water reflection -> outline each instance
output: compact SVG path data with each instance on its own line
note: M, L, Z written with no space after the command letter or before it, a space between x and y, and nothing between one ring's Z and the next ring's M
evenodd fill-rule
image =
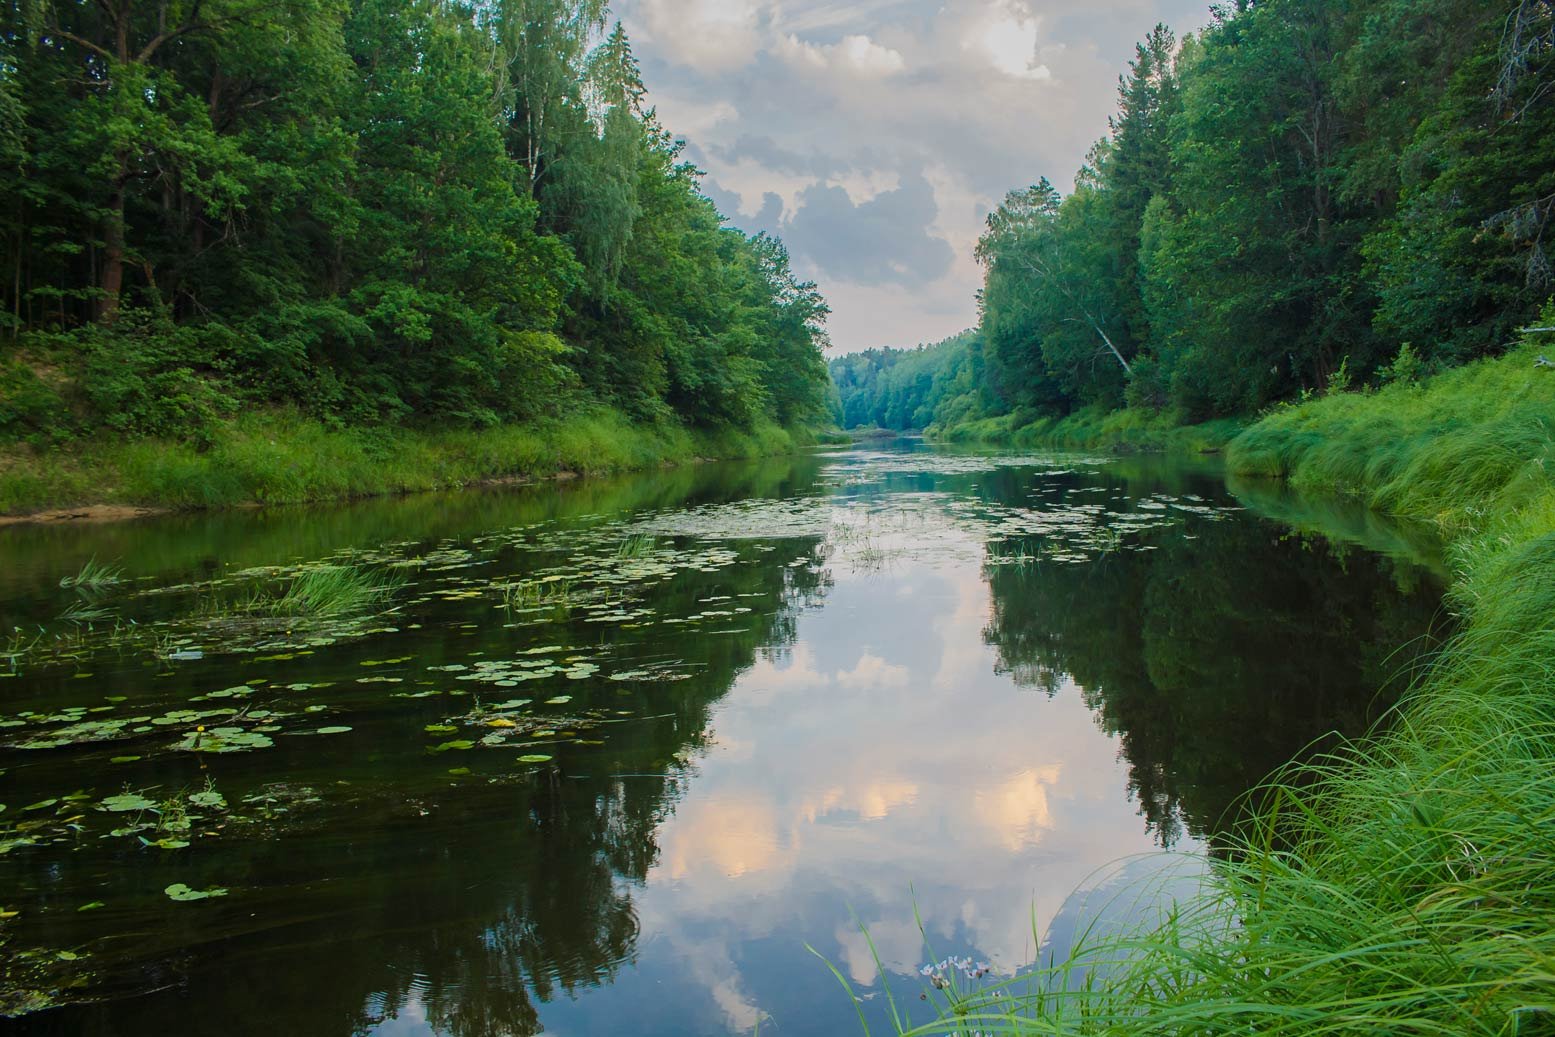
M1237 800L1305 748L1314 754L1335 745L1334 733L1353 737L1370 729L1415 677L1441 639L1439 596L1430 573L1400 559L1371 555L1257 520L1193 525L1181 535L1156 538L1153 551L1116 552L1083 569L1057 566L994 569L990 574L995 610L985 635L1016 682L1054 692L1066 680L1078 681L1104 730L1119 735L1130 766L1130 789L1164 847L1177 844L1185 833L1204 839L1235 820Z
M99 756L1 751L0 799L17 807L76 783L102 795L128 780L185 788L209 775L232 797L281 782L311 790L286 816L168 853L95 837L0 855L0 882L22 914L0 930L8 980L56 1000L104 999L31 1015L12 1025L21 1033L182 1033L597 1034L847 1033L857 1029L854 1007L806 944L839 965L874 1025L884 1022L887 981L915 1007L913 976L926 955L971 954L1009 972L1034 959L1044 933L1072 929L1077 905L1067 897L1109 862L1170 844L1190 850L1213 838L1230 802L1321 733L1360 731L1384 704L1372 695L1432 630L1437 585L1427 568L1302 535L1236 510L1212 472L1149 461L1007 458L859 451L786 463L715 467L532 493L477 493L313 510L177 519L81 531L12 530L0 542L0 611L29 620L56 606L58 577L89 557L135 559L134 575L163 581L394 543L402 554L468 549L474 573L548 565L637 530L687 551L728 550L729 564L683 570L644 591L631 623L593 624L574 614L515 630L493 620L493 601L419 587L392 645L345 645L269 668L271 681L336 679L393 651L408 688L430 667L506 658L533 645L577 644L624 669L673 659L679 680L567 681L568 710L620 714L527 769L487 754L429 755L422 729L447 715L437 700L383 698L368 685L345 702L356 730L340 743L285 739L268 755L146 761L126 780ZM7 712L81 697L69 674L44 668L0 684ZM135 696L168 695L168 683L135 659L92 659L95 677ZM190 687L218 686L238 664L215 657L177 671ZM171 905L160 891L171 882L231 888L223 899ZM21 955L75 953L80 963Z

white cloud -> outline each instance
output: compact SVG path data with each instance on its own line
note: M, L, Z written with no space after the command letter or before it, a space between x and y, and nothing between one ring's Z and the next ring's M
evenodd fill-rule
M870 652L865 652L852 670L840 672L836 679L839 686L861 690L880 688L901 688L907 685L910 675L907 667L891 664Z
M939 340L974 324L981 273L971 255L984 215L1008 191L1047 177L1064 189L1115 106L1117 77L1152 24L1164 20L1182 35L1205 22L1206 0L970 0L617 0L664 125L693 144L689 157L709 173L708 190L737 227L779 233L790 246L797 271L819 282L833 309L830 328L836 351ZM805 208L819 199L827 212Z
M862 78L884 78L903 71L906 67L906 60L899 51L877 43L867 35L857 34L845 36L835 44L824 45L807 42L789 33L779 39L776 46L776 53L791 65L801 68L833 71Z
M738 109L728 101L722 100L713 101L669 91L660 91L652 94L651 103L657 110L660 123L677 136L693 139L706 139L714 135L718 127L738 122L740 115Z
M634 35L639 41L647 40L682 64L704 72L716 72L736 68L750 61L761 47L756 4L749 0L641 0L634 8L641 21L633 20Z
M967 25L962 40L963 49L981 54L993 67L1004 75L1031 80L1047 80L1052 78L1051 70L1037 59L1040 23L1038 18L1022 10L1009 0L999 0L987 7Z

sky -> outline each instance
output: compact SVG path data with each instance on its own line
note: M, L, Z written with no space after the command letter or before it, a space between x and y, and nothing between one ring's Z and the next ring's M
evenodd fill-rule
M831 304L831 353L939 341L974 325L981 273L971 254L986 215L1008 192L1046 177L1066 191L1091 144L1104 133L1134 46L1159 20L1183 34L1208 22L1207 0L633 0L615 0L615 14L625 23L662 124L688 142L687 157L707 173L703 189L739 229L775 233L787 243L800 276L816 281Z

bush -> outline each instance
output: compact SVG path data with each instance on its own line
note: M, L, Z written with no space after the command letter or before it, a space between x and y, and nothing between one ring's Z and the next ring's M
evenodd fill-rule
M65 401L55 389L41 379L29 364L17 362L0 362L0 440L56 441L68 437L72 429L73 420Z

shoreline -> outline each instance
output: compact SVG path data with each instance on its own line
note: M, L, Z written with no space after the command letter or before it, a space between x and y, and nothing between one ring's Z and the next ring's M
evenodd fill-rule
M289 410L251 414L227 423L204 449L182 442L147 440L113 443L102 440L37 452L25 449L0 452L0 526L115 522L173 513L349 501L473 487L534 485L713 461L784 455L819 442L823 434L811 429L762 425L749 430L694 430L669 423L638 425L610 408L596 408L564 420L543 425L437 432L400 429L332 430Z

